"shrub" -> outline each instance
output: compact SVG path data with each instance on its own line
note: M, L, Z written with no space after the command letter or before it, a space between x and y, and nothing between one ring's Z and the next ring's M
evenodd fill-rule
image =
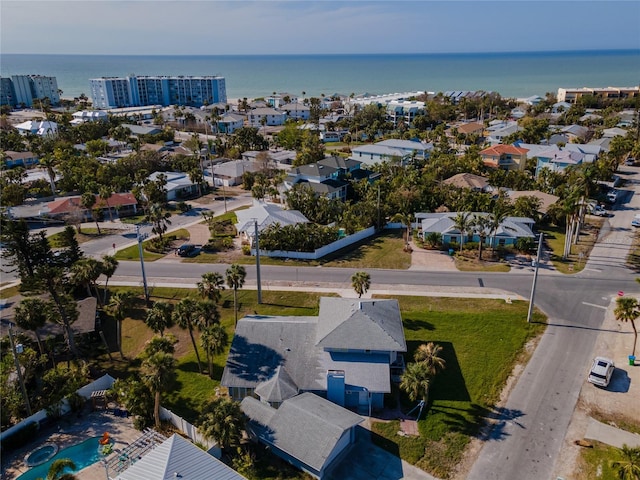
M177 206L178 210L183 213L187 212L187 211L191 210L192 206L183 201L182 201L177 204Z
M425 240L425 241L430 248L435 248L441 246L442 242L442 236L440 233L436 232L431 232L426 235Z
M250 245L246 244L243 244L242 247L242 253L247 256L251 255L251 249Z
M521 237L517 239L516 238L515 247L519 252L526 253L530 253L534 250L535 246L535 242L533 238Z

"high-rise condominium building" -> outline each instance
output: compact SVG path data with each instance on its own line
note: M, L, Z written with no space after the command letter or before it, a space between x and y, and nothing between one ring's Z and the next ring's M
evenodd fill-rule
M128 76L126 77L104 77L90 80L90 88L94 108L114 108L153 105L187 105L197 107L210 104L227 102L225 78L218 76Z
M52 77L39 75L14 75L9 78L0 78L0 104L4 105L19 106L23 105L28 107L32 107L35 99L41 99L48 98L51 105L56 107L60 102L60 97L56 77Z

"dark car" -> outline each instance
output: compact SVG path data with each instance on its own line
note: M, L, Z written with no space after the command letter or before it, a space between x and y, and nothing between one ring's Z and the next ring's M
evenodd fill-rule
M198 253L195 245L191 244L182 244L178 249L178 255L184 257L192 257L196 255Z

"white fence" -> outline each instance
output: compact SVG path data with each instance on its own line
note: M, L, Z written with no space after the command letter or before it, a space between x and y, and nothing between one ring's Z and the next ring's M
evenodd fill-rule
M221 458L221 449L216 445L218 444L205 438L198 431L197 427L172 412L164 407L160 407L160 416L162 420L168 421L180 431L188 436L193 441L191 442L199 443L206 446L209 453L219 459Z
M105 375L91 383L82 387L75 392L87 399L91 398L91 393L95 391L108 389L113 386L114 380L110 375L106 374ZM47 411L45 409L39 411L15 425L0 433L0 441L23 428L27 425L33 422L37 423L47 418ZM61 401L60 413L64 415L71 410L67 399L66 398Z
M280 251L272 251L260 250L260 255L267 257L290 258L295 259L316 260L336 251L351 245L375 234L375 227L370 227L336 241L312 252ZM250 250L253 256L256 252L255 249Z

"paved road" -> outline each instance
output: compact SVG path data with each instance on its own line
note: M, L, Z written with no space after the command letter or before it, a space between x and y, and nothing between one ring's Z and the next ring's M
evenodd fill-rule
M619 291L637 291L636 275L623 265L633 234L630 224L632 216L640 207L640 201L635 194L638 188L637 169L627 168L631 182L612 217L608 218L585 270L579 274L568 276L541 269L536 296L536 305L549 316L550 325L511 394L468 478L473 479L546 479L550 477L578 396L585 367L588 362L607 307ZM533 269L526 268L508 273L399 271L369 269L373 288L403 294L418 290L426 291L445 287L477 291L504 291L528 299L530 292ZM262 287L296 286L309 288L330 287L337 289L350 289L350 278L355 269L262 266L261 272ZM146 273L150 284L194 285L206 271L225 271L226 265L183 264L159 261L145 263ZM118 281L141 284L140 262L121 262L112 284ZM255 267L248 267L247 284L255 284ZM91 245L92 254L100 254L105 245Z

